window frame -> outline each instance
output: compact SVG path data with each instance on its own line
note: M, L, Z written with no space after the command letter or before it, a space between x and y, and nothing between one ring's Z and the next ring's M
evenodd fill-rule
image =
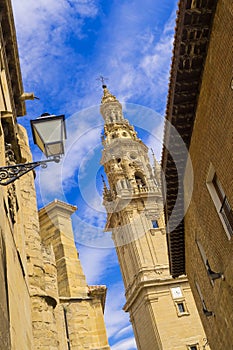
M184 313L185 311L185 307L183 301L179 302L177 302L177 306L180 314ZM181 309L180 307L181 305Z
M190 314L188 310L187 305L184 298L178 298L174 300L174 303L176 308L177 316L179 317L191 315ZM179 305L183 304L181 305L183 305L183 310L185 311L180 311Z
M199 343L194 343L196 344L187 345L187 349L190 350L200 350L200 348Z
M213 202L224 229L229 240L233 237L233 223L231 223L231 217L229 220L229 216L232 216L232 221L233 219L233 212L229 202L223 189L215 170L212 164L210 164L210 165L206 181L207 188L210 194L211 198ZM227 214L225 210L223 212L223 210L226 205L228 212Z
M152 228L154 229L158 229L159 227L158 220L151 220L152 224ZM155 226L154 227L154 225L155 225Z

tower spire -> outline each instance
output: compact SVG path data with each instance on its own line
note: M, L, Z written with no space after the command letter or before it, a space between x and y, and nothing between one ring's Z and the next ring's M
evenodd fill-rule
M115 96L111 94L107 87L107 85L103 84L102 86L103 90L103 94L101 102L103 104L110 102L118 102L118 101Z
M111 193L109 189L108 189L103 175L101 174L102 181L103 185L103 198L106 200L111 200Z
M126 121L123 116L122 110L122 106L121 104L113 94L108 90L107 85L103 83L102 87L103 89L103 95L101 101L100 111L105 121L105 125L115 123L125 123ZM102 78L105 79L102 77L100 78L103 82Z
M101 75L95 80L99 80L102 84L103 92L103 94L101 102L103 104L105 103L117 101L116 97L110 93L110 92L107 87L106 82L107 78L106 78Z
M161 187L161 167L156 158L154 152L152 148L151 149L153 160L153 168L154 176L156 180L159 187Z

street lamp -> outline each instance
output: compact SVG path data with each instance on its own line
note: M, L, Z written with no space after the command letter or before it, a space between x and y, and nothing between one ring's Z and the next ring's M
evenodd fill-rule
M48 162L54 162L58 163L61 157L64 153L64 145L66 137L65 116L63 115L55 116L48 113L44 113L39 118L30 121L32 130L33 138L34 143L40 148L47 158L46 160L38 161L34 162L17 164L0 167L0 185L4 186L10 184L23 175L27 173L35 168L39 166L46 168Z

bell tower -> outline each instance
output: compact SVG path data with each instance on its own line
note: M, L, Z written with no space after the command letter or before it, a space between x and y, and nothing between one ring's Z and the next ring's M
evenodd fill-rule
M134 128L124 116L122 110L122 106L115 96L110 93L106 85L103 85L103 95L100 110L104 120L104 134L102 138L103 149L101 161L108 179L108 187L104 180L103 201L107 214L106 231L111 231L119 261L125 288L126 303L124 307L125 312L129 312L137 344L138 350L177 349L198 349L195 344L201 344L201 339L205 337L194 303L188 283L185 276L175 280L169 275L169 269L164 220L162 212L163 208L161 190L161 180L160 167L154 156L154 165L151 167L148 152L148 148L138 137Z

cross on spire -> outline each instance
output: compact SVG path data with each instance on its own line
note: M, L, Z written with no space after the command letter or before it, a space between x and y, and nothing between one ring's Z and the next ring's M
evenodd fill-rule
M109 80L101 75L95 80L101 81L103 89L104 88L106 88L106 81Z

